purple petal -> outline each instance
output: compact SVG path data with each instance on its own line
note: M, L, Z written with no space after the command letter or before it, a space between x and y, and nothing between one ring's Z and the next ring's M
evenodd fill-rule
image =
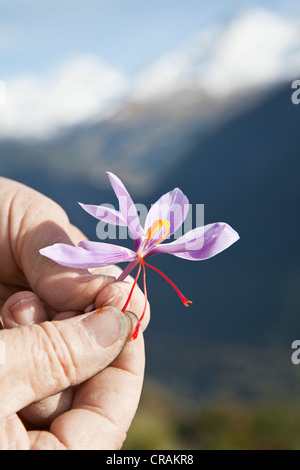
M66 267L83 269L106 266L123 262L131 261L136 258L136 253L124 247L98 242L80 242L80 247L59 243L44 248L40 250L40 254L49 258L59 264Z
M175 189L167 193L160 198L151 208L147 216L145 223L145 233L152 226L155 221L160 220L166 220L170 222L170 227L168 235L172 235L183 223L187 215L189 208L189 203L188 199L182 192L179 188L175 188Z
M114 209L105 206L89 205L88 205L80 203L78 204L88 213L99 220L103 221L107 223L116 225L127 226L126 220L125 220L120 212Z
M161 253L167 253L172 254L178 257L190 260L204 260L212 257L223 251L234 243L239 239L239 235L232 227L225 223L214 223L201 227L197 227L173 242L168 244L162 244L157 246L151 251L150 255Z
M118 199L120 208L120 212L128 227L135 241L136 250L139 246L143 235L143 230L140 224L137 210L127 190L124 185L118 177L111 172L107 172L110 182L115 193Z

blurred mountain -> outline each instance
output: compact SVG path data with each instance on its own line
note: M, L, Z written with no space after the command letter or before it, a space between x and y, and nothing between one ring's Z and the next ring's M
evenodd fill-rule
M299 181L300 171L298 132L300 121L299 109L291 103L289 87L283 87L261 104L239 116L205 137L195 135L179 158L178 163L167 171L163 187L157 194L169 187L178 186L188 195L191 203L205 203L205 222L227 221L240 233L241 240L230 249L210 261L202 263L182 263L190 272L188 283L196 293L199 281L204 282L203 293L207 301L213 302L214 308L209 307L217 316L224 308L224 302L231 310L230 318L224 319L230 328L226 335L227 340L237 339L235 331L239 328L239 340L243 341L252 334L251 344L265 344L267 338L283 342L297 327L299 303L295 305L292 301L300 300L298 294L300 247L298 242L300 234L300 222L297 216L300 193ZM217 329L217 337L225 339L224 331ZM216 317L213 321L214 336L216 334ZM216 288L223 294L215 297Z
M165 354L164 339L170 336L169 331L173 331L173 346L168 363L160 364L161 377L170 380L170 368L177 359L177 376L173 375L174 384L182 372L198 383L199 390L211 392L255 396L264 390L278 397L282 393L299 393L298 372L290 360L291 342L299 337L300 285L299 269L300 251L299 242L300 232L299 209L300 189L299 128L300 118L299 109L291 103L289 86L284 86L275 92L262 103L203 137L200 133L195 135L178 159L177 165L171 166L157 195L177 185L186 193L193 204L205 203L205 222L227 221L240 233L241 239L235 245L213 259L200 263L174 259L169 256L157 258L156 265L172 275L172 279L180 286L187 297L195 301L187 311L179 305L173 293L169 294L168 285L164 297L152 295L156 290L162 293L156 277L151 285L153 317L152 325L157 324L158 333L153 361L164 361Z
M215 126L240 113L262 99L262 89L253 90L247 94L239 94L234 98L221 98L217 100L202 91L190 88L151 100L130 102L125 105L111 118L95 123L88 123L65 129L51 139L4 139L0 140L0 169L3 174L14 174L15 169L25 171L29 168L55 175L59 174L69 180L88 183L98 188L109 189L105 171L110 170L116 172L131 188L133 195L142 196L152 193L157 186L159 180L163 180L163 169L174 160L184 148L188 140L197 132L205 133L211 126Z
M147 369L149 376L166 383L174 389L201 399L218 395L248 398L299 394L298 374L290 359L292 341L298 338L298 320L300 301L299 251L300 223L298 218L300 161L298 139L299 109L290 102L290 86L286 85L265 93L255 93L237 97L235 101L213 102L203 95L179 94L171 100L128 106L109 121L70 130L54 140L39 142L0 141L0 170L2 175L14 178L32 186L62 204L72 219L91 239L96 239L94 220L81 210L76 201L91 203L115 202L111 191L103 188L104 170L113 170L126 182L132 193L145 195L136 201L146 203L148 207L162 194L177 186L187 194L191 203L205 204L205 223L224 221L232 225L240 234L241 240L216 258L200 263L190 262L166 255L153 259L153 264L163 270L194 303L187 309L183 306L175 293L165 281L152 271L147 273L149 295L152 307L152 319L145 335L148 353ZM94 184L97 178L100 189Z
M155 106L160 111L159 101L164 102L166 96L172 97L184 89L203 91L212 97L211 101L219 102L232 97L254 87L268 88L281 81L299 78L300 41L299 34L299 12L293 12L288 6L284 11L273 6L249 5L227 10L226 15L218 9L209 19L194 11L194 27L189 23L185 33L168 42L165 33L159 41L159 31L143 44L143 49L137 40L126 56L115 60L107 52L111 39L111 34L106 42L104 56L95 50L93 44L84 51L81 44L78 50L76 40L71 48L60 55L52 42L48 44L53 50L53 60L46 60L47 56L43 57L44 66L36 62L35 48L40 33L32 31L33 50L27 49L27 60L23 53L7 62L11 34L2 36L1 79L5 81L5 105L0 112L0 136L37 138L53 136L61 127L79 125L83 122L111 116L127 102L156 101ZM120 66L135 56L137 61L135 67ZM161 143L160 139L164 126L159 127L156 156ZM140 139L134 140L138 156L140 149ZM132 158L132 147L123 155ZM119 32L115 30L114 39L116 45ZM173 26L167 21L163 29ZM145 48L153 51L148 57ZM60 52L64 49L62 40ZM12 66L12 63L25 66ZM84 149L89 146L85 141ZM168 147L165 141L164 150ZM171 136L176 139L176 133Z

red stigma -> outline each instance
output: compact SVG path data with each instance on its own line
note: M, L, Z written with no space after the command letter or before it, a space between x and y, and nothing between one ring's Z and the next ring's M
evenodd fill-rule
M146 278L146 274L145 265L152 269L161 275L175 290L184 304L187 308L192 301L188 300L182 293L174 283L163 273L159 269L152 266L144 261L142 257L139 254L139 266L137 274L135 278L124 307L122 308L122 312L125 313L132 296L135 287L140 276L141 268L143 268L143 288L144 292L145 300L143 311L135 327L132 336L133 341L137 338L140 326L145 314L147 307L147 297Z
M163 273L157 268L147 263L143 260L142 262L147 266L159 273L174 289L176 291L184 305L187 307L189 306L188 304L193 302L189 300L182 294L182 293L174 283Z

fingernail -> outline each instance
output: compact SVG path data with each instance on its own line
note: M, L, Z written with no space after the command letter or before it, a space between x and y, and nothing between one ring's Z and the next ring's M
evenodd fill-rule
M95 308L95 304L93 303L91 304L84 309L84 313L88 313L94 310Z
M35 322L37 314L37 306L35 297L29 297L31 298L22 299L12 306L9 309L12 317L15 322L16 323L21 326L27 326Z
M103 305L103 307L114 304L117 305L118 303L123 297L124 296L122 292L118 292L118 293L110 297Z
M109 347L117 341L122 339L126 336L127 337L130 328L129 323L125 315L118 309L111 307L102 308L84 318L80 322L81 324L91 337L95 340L97 344L104 348Z
M130 342L133 340L133 333L134 333L138 323L138 319L136 315L132 312L128 311L126 311L126 315L128 318L130 322L130 333L128 336L127 341Z

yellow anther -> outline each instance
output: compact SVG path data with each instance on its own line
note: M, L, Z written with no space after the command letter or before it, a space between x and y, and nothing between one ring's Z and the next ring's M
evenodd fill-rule
M158 235L161 235L161 239L160 237L159 240L154 243L154 245L158 245L162 241L168 236L170 228L171 223L167 220L159 219L154 222L151 227L147 230L146 239L149 243L152 240L159 230L162 232Z

